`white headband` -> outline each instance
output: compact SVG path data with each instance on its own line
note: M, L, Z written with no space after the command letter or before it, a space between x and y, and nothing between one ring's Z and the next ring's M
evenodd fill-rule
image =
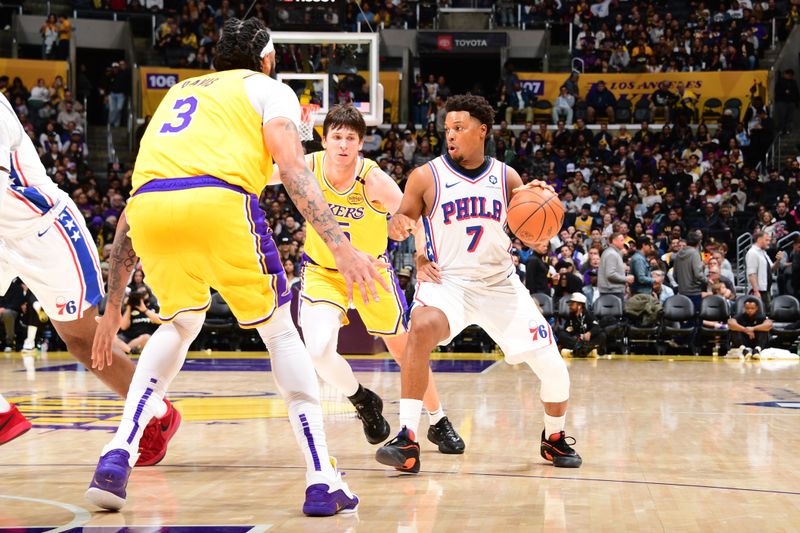
M270 39L264 47L260 53L260 58L262 59L275 50L274 47L272 40Z

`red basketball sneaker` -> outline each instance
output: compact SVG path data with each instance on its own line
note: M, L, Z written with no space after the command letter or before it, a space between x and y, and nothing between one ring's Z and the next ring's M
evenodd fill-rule
M181 415L172 405L167 399L163 399L167 406L167 413L160 419L153 418L145 429L139 444L139 457L135 466L150 466L158 464L166 455L167 447L169 442L179 428L181 421Z
M4 444L23 434L31 429L32 425L21 413L14 404L10 404L10 410L0 414L0 445Z

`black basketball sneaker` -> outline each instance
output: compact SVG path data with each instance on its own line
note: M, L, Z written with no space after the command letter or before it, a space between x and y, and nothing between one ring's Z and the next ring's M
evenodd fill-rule
M465 444L463 440L454 428L449 420L446 416L434 425L429 426L427 436L429 441L438 446L439 451L444 454L463 454L465 449Z
M552 462L555 467L576 468L580 467L582 463L582 459L571 446L575 444L575 438L566 436L563 431L552 435L546 439L544 430L542 431L540 451L542 457L548 461ZM571 442L567 443L567 439L571 439Z
M357 412L357 416L361 419L365 435L369 444L378 444L384 441L389 437L391 430L389 423L382 414L382 410L383 404L381 399L377 394L370 390L360 386L358 392L353 396L349 398Z
M407 473L415 473L419 472L420 466L420 448L419 443L415 441L415 434L404 426L401 431L393 440L377 450L376 455L376 460L382 464L393 467L399 471Z

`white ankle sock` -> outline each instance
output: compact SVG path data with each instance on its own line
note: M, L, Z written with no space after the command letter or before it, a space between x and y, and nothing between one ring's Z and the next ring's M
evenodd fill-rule
M421 416L421 412L423 405L423 401L416 399L401 398L400 403L400 414L399 419L401 427L404 426L413 432L417 439L418 428Z
M545 433L545 437L548 438L552 435L560 432L564 430L565 425L565 421L566 415L558 417L554 417L549 415L545 413L544 416Z
M10 411L11 408L9 403L0 393L0 413L4 413Z
M26 343L34 344L36 335L38 328L35 326L28 326L27 328L27 332Z
M130 465L134 466L138 457L139 441L145 428L152 417L161 418L167 413L167 407L163 399L170 384L184 363L189 346L202 328L205 314L181 314L173 323L162 324L151 337L141 354L130 386L119 428L111 441L103 448L102 455L113 449L125 449L130 455Z
M429 421L430 425L434 425L438 423L442 419L446 416L441 403L436 411L429 411L428 416L429 414Z
M319 387L317 377L309 354L292 322L288 304L284 305L276 311L272 319L266 324L257 328L269 351L272 367L272 373L278 388L287 405L289 419L299 446L303 452L307 465L306 479L307 485L318 483L332 483L336 478L336 473L331 464L323 424L322 411L319 398Z

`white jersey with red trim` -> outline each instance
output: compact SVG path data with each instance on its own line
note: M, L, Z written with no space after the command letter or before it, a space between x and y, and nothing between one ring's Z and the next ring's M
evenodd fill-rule
M484 280L506 275L514 269L510 254L511 242L505 230L507 207L506 165L493 158L487 158L487 168L473 179L458 171L445 155L428 162L432 172L435 185L435 199L429 212L422 218L426 236L426 251L428 258L439 265L443 277L471 280Z
M39 226L35 223L68 197L65 192L61 191L48 175L31 140L28 136L6 97L0 93L0 166L7 168L9 172L7 184L0 200L0 236L11 238L21 233L34 230L31 226Z

